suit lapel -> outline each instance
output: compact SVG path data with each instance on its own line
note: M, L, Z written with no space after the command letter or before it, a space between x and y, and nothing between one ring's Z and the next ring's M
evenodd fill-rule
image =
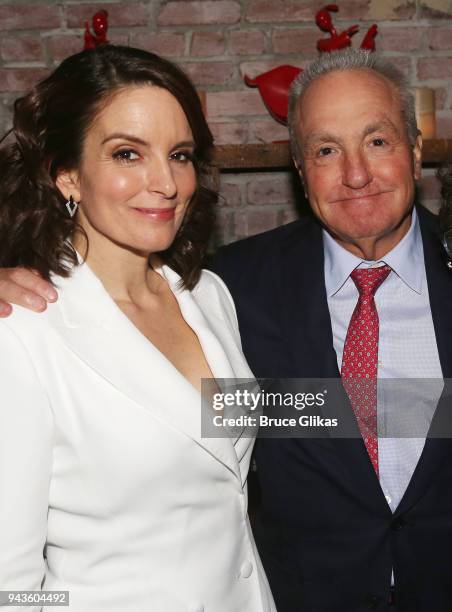
M282 246L281 263L281 278L282 284L279 294L281 298L280 308L282 313L284 345L289 348L289 365L286 369L286 376L311 378L326 377L335 378L339 376L336 355L334 350L331 323L326 296L324 276L324 258L321 228L314 221L308 221L300 225L299 233L292 235L290 241Z
M280 307L283 313L283 334L285 346L289 347L290 363L286 377L301 378L340 378L333 342L333 336L325 286L323 241L321 228L315 221L308 222L300 225L300 232L284 245L281 258L283 271L282 278L283 285L280 289L280 294L283 298ZM341 476L347 478L350 491L360 499L385 513L390 512L363 441L359 435L357 423L347 399L343 395L342 399L336 398L342 423L342 430L347 432L345 438L329 438L342 462ZM351 431L355 433L355 437L349 437Z
M74 353L120 392L130 398L143 409L147 410L156 418L189 437L240 478L240 472L236 455L230 438L201 438L201 395L178 371L137 329L116 305L99 280L85 263L75 269L70 279L60 279L60 298L58 303L63 315L63 324L58 327L64 341ZM208 362L215 376L233 377L235 373L199 306L189 292L176 288L179 277L170 271L170 285L179 303L183 316L198 334Z
M437 218L420 206L418 210L422 237L431 311L440 361L444 379L452 378L452 352L451 348L452 330L451 306L452 300L452 273L447 267L445 258L438 234ZM403 498L397 510L397 514L404 512L412 506L426 490L445 462L452 459L451 421L452 405L450 399L450 385L446 382L445 390L436 410L423 451L412 478ZM444 432L449 438L439 438Z

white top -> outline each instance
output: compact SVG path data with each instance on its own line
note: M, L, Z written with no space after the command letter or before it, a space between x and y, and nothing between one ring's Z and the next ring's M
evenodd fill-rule
M389 506L393 512L400 502L407 487L423 449L427 430L442 389L442 372L437 347L430 306L422 242L416 210L413 209L412 223L408 232L398 244L378 262L364 261L343 248L325 231L323 232L325 261L325 282L332 325L334 348L337 355L338 368L341 369L343 348L350 319L358 299L358 291L349 274L356 268L387 264L393 270L376 292L375 299L380 324L379 333L378 379L400 379L393 383L382 381L378 388L378 415L379 429L389 421L389 434L395 437L379 437L379 465L380 483ZM432 379L421 383L413 381L403 385L404 379Z
M1 403L0 416L0 590L70 590L70 612L274 612L274 606L247 520L246 480L253 440L241 437L233 443L229 438L201 438L200 394L140 332L121 311L86 264L78 266L69 279L58 278L59 300L39 316L17 306L11 318L0 320L0 342L3 357L0 372ZM197 335L214 377L252 377L241 351L236 316L231 297L221 279L206 270L193 292L178 289L179 276L165 265L158 272L165 276L177 299L184 318ZM22 610L55 610L37 605Z

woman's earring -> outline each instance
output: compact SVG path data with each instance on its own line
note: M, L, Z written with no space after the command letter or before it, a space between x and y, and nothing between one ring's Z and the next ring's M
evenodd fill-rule
M74 200L72 194L69 199L66 203L66 207L69 214L71 218L73 218L76 212L78 207L78 203Z

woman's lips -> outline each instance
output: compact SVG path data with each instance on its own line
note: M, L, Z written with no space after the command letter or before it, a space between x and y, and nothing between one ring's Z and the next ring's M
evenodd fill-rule
M157 221L168 221L173 219L175 215L175 206L170 208L134 208L134 210L150 219Z

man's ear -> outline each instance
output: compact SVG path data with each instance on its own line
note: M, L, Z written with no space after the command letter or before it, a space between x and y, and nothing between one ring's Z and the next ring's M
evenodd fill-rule
M306 188L306 184L304 178L303 170L301 161L293 156L293 162L295 166L300 179L301 185L304 191L304 194L307 201L308 197Z
M422 174L422 136L420 131L417 136L416 141L413 148L413 158L414 176L415 180L420 179Z
M63 196L68 201L71 195L77 203L81 200L79 180L79 176L78 171L74 170L63 170L58 173L56 180L56 185Z

